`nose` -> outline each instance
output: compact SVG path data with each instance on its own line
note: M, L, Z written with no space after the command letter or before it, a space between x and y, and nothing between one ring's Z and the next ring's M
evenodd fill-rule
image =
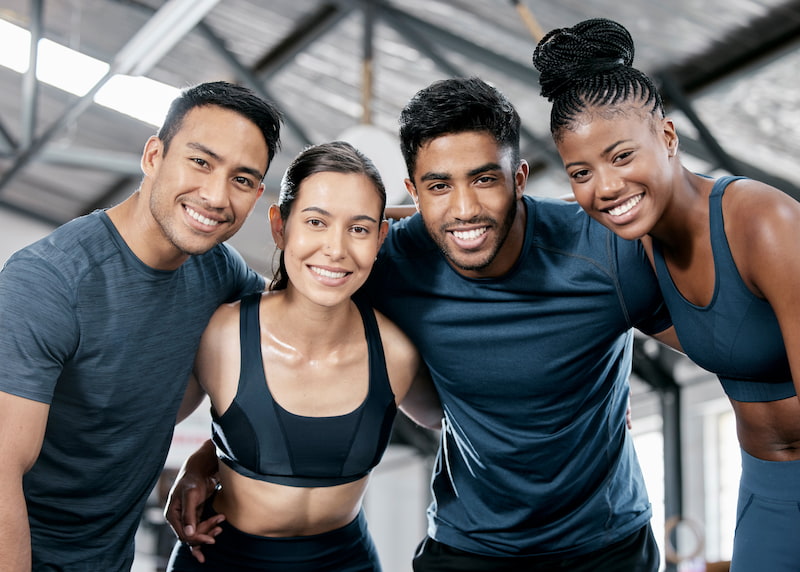
M457 187L451 192L451 198L450 205L452 214L457 220L467 221L472 219L480 213L481 207L476 190L470 186L466 185Z
M624 182L622 178L611 169L603 169L595 171L596 189L596 193L599 198L612 200L618 197L624 188Z
M205 200L206 204L209 208L222 209L228 206L229 200L229 181L226 176L212 174L205 179L200 190L201 197Z
M344 257L345 250L343 232L335 229L331 229L325 233L324 253L333 261L339 260Z

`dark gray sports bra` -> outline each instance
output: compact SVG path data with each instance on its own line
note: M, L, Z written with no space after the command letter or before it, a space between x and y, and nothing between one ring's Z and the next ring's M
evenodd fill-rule
M219 417L212 408L212 435L220 460L237 472L247 477L285 485L303 487L333 486L357 480L367 475L380 460L388 444L396 411L395 397L390 386L380 334L373 310L362 300L354 298L363 320L369 355L369 387L367 397L358 408L347 414L330 417L309 417L296 415L282 408L273 398L266 381L261 351L259 313L260 293L242 298L240 313L241 368L237 394L229 408Z

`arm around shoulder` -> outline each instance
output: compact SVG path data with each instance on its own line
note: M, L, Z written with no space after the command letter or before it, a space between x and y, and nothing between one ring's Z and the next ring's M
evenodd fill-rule
M427 367L413 343L396 325L377 311L387 368L399 408L402 412L418 425L431 429L440 429L443 414L440 401Z

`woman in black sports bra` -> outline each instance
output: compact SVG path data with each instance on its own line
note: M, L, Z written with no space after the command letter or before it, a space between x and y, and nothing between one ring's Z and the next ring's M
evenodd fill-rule
M218 524L221 530L214 543L197 548L178 542L170 560L169 571L377 571L381 568L360 507L370 473L386 449L397 405L422 426L437 427L442 413L422 362L411 342L397 327L362 301L357 294L370 272L388 227L384 218L385 188L372 162L346 142L335 142L307 148L297 156L284 175L278 204L270 206L269 217L273 237L280 252L280 265L269 291L218 308L202 338L195 365L196 389L208 394L211 400L213 441L219 462L219 488L204 510L199 527Z

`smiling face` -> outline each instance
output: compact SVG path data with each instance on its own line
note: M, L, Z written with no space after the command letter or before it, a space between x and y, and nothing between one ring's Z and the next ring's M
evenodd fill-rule
M588 214L623 238L637 239L651 232L660 219L671 199L674 161L678 140L673 124L669 119L661 119L631 107L627 111L610 113L607 109L590 109L582 114L572 126L559 132L556 143L577 201Z
M218 106L201 106L188 112L166 151L158 138L152 137L147 142L142 160L142 167L146 176L142 188L143 197L147 200L155 225L165 239L157 256L162 260L171 257L180 262L190 255L201 254L229 238L239 230L264 190L261 180L268 166L268 149L262 134L256 125L242 115Z
M462 275L475 278L500 276L509 270L519 256L524 236L525 214L519 203L527 180L528 166L524 161L518 166L512 165L510 150L501 148L490 133L469 131L437 137L419 147L413 180L406 180L406 185L422 217L428 232L453 267Z
M302 181L287 220L282 220L278 206L272 204L269 214L273 237L277 246L284 251L284 261L290 287L319 305L331 306L349 299L366 281L388 228L388 223L382 220L383 202L371 179L364 174L331 172L318 172Z

